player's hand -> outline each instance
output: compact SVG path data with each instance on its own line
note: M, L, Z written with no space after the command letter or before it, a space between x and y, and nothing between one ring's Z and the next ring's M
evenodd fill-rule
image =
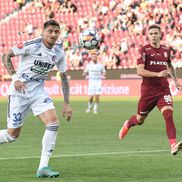
M65 103L64 104L64 105L62 113L63 117L66 117L67 121L70 121L72 116L72 110L69 104Z
M159 72L157 75L157 77L168 77L170 75L168 70L166 70Z
M24 93L26 88L25 83L24 83L19 80L18 80L14 82L14 86L16 91L23 92Z

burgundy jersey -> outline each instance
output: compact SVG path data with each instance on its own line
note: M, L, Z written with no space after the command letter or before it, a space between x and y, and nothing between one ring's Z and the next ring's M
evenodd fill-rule
M171 62L170 55L170 50L168 47L161 45L160 44L160 48L154 48L149 44L141 48L140 57L138 60L137 64L144 64L144 68L149 71L155 72L159 72L167 69L167 65ZM152 88L153 92L155 90L160 90L166 87L169 87L169 85L166 77L143 77L143 81L141 86L141 90L143 91L150 90L150 92Z

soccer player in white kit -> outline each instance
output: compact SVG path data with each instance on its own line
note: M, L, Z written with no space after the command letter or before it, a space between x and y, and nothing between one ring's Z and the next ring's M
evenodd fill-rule
M89 113L93 107L93 113L96 114L98 113L98 107L100 96L102 92L102 78L105 77L106 73L106 72L105 68L103 64L97 62L97 55L98 53L96 49L90 51L91 57L91 62L88 64L87 64L85 69L83 73L84 78L85 77L88 75L89 80L88 87L88 93L89 97L88 106L86 110L86 113ZM93 106L93 102L95 96L95 101L94 106Z
M10 88L8 107L7 125L7 129L0 130L0 144L14 142L18 137L20 133L25 117L29 111L32 111L34 115L38 117L45 125L46 129L42 139L42 150L40 162L36 175L38 177L58 177L60 173L52 170L49 168L48 163L53 151L56 142L57 130L59 126L59 121L56 112L55 107L51 99L44 89L44 81L49 73L55 64L61 73L62 88L64 97L64 101L63 116L65 116L68 121L72 118L72 112L71 108L69 104L69 84L66 73L66 63L63 48L61 43L56 41L60 34L60 27L57 21L53 20L48 20L44 24L42 37L27 41L19 44L11 49L9 53L5 54L2 59L5 66L7 70L12 77L12 81ZM15 56L20 56L18 67L16 72L12 64L11 58Z

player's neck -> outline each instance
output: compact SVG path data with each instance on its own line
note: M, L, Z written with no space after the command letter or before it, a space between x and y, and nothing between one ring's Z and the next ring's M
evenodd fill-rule
M160 43L150 43L151 46L155 48L160 48Z
M43 39L43 45L48 49L52 49L54 45L50 45L48 42Z

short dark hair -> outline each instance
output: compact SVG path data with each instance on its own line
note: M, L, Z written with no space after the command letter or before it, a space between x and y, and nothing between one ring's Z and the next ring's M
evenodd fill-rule
M52 19L47 21L44 23L44 29L45 29L50 26L56 26L60 28L60 27L59 23L55 20Z
M159 30L160 32L161 30L161 29L160 25L156 24L152 24L154 25L150 25L148 28L148 31L151 29L155 28Z

